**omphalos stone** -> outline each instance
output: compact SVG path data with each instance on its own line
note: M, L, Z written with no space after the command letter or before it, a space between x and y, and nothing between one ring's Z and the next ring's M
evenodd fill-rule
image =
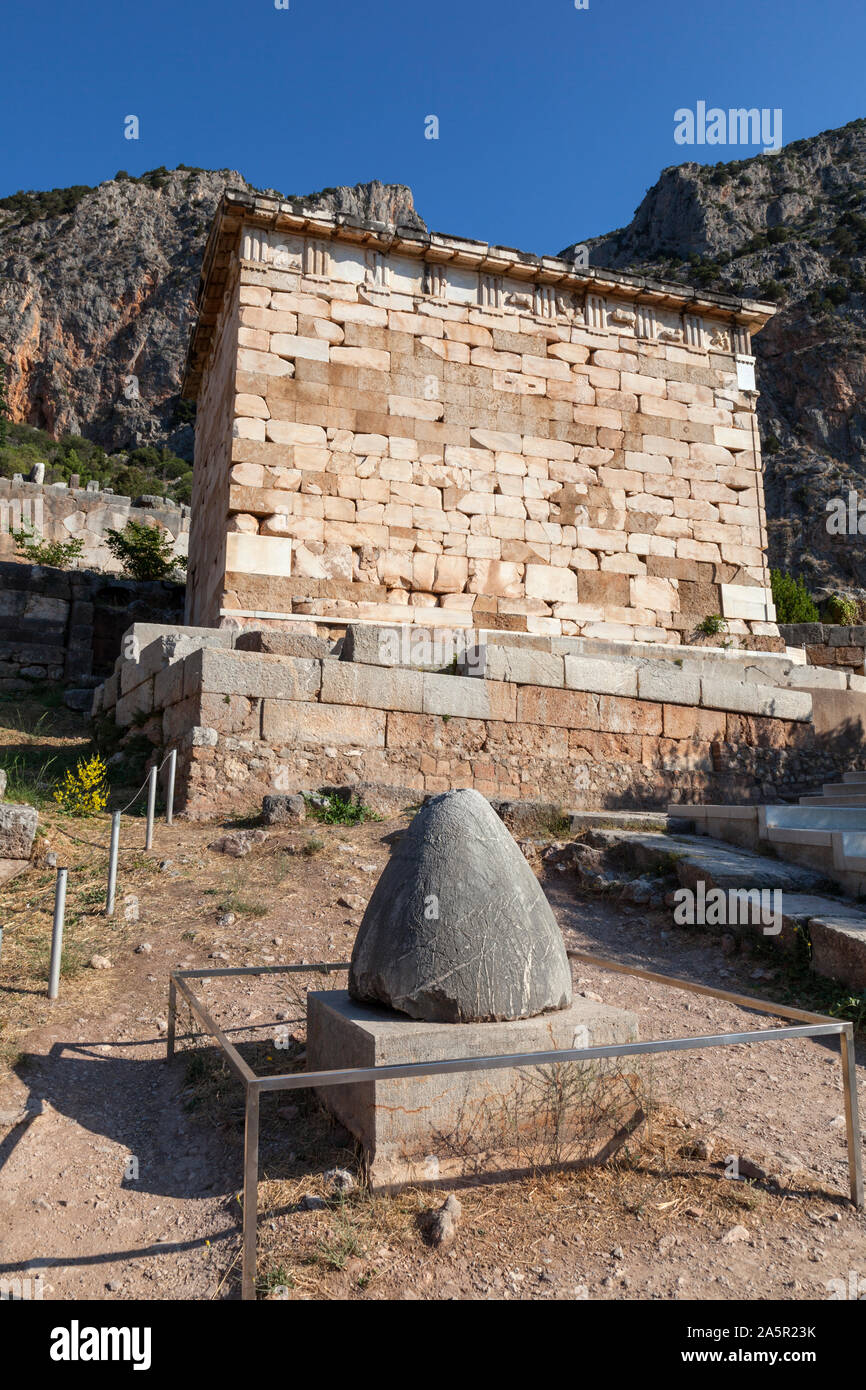
M421 809L397 845L370 898L353 950L348 990L356 1000L387 1005L415 1019L442 1022L471 1022L520 1019L570 1006L572 997L571 974L560 931L544 893L519 848L488 802L474 790L457 790L434 798Z

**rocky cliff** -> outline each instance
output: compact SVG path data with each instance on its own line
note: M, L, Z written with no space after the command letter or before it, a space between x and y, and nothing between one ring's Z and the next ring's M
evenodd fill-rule
M646 270L667 279L776 301L780 313L756 340L772 564L803 573L812 590L866 589L866 537L827 534L825 503L855 490L866 504L866 120L768 154L711 167L690 163L666 169L637 209L629 226L588 242L591 264ZM213 211L225 186L251 187L238 172L180 169L106 181L98 187L16 194L0 201L0 355L8 364L11 417L59 433L78 432L115 449L157 442L191 458L192 428L179 394L203 248ZM372 182L303 197L309 206L424 227L407 187Z
M637 270L695 285L778 302L778 314L755 340L772 564L802 573L813 592L866 590L866 536L828 535L826 502L855 490L863 500L866 532L866 121L861 121L790 145L777 153L714 166L690 163L666 169L645 196L628 227L588 241L590 265Z
M179 396L204 244L219 199L226 186L251 188L239 172L182 169L158 170L134 180L123 174L94 188L80 187L43 193L22 193L0 200L0 357L7 363L7 393L12 419L42 428L54 435L81 434L113 449L160 443L186 458L192 453L191 413ZM304 205L317 209L358 214L365 218L423 226L407 188L374 182L303 196Z

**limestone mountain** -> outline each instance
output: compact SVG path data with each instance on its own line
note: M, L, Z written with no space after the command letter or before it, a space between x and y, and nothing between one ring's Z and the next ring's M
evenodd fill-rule
M19 193L0 200L0 357L7 365L10 417L58 435L79 433L114 450L158 443L187 458L193 448L190 412L179 396L205 240L219 199L226 187L252 188L238 172L179 168L170 172L161 168L134 180L123 173L93 189L82 186L42 193ZM304 206L423 227L408 188L373 182L303 196Z
M664 170L627 227L587 241L591 264L652 273L666 279L773 300L780 312L756 340L772 564L804 574L812 590L866 589L866 538L828 535L824 503L854 490L866 501L866 125L863 119L765 155L713 166L688 163ZM98 186L16 194L0 200L0 356L8 365L7 393L13 417L57 435L78 432L114 450L156 443L191 458L192 434L189 411L179 395L204 245L213 213L226 186L252 187L239 172L157 169L134 180L123 174ZM370 182L303 196L306 206L424 228L407 187Z
M855 490L866 505L866 119L786 146L780 152L713 166L690 163L666 169L645 196L628 226L588 241L590 265L636 270L666 279L777 302L778 314L755 339L771 564L803 574L812 591L866 590L866 537L827 534L826 502Z

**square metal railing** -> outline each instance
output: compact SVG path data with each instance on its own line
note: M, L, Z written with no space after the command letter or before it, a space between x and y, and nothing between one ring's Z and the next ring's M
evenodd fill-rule
M663 975L570 949L569 958L614 972L717 999L752 1011L798 1021L792 1026L580 1048L321 1071L258 1076L245 1061L189 985L190 979L295 973L331 973L349 968L349 962L175 971L170 976L167 1061L175 1054L177 995L181 995L207 1034L214 1038L245 1091L244 1180L242 1230L242 1299L255 1299L260 1099L262 1092L325 1087L342 1084L546 1065L777 1041L796 1038L839 1036L845 1110L851 1203L858 1209L864 1208L864 1184L859 1122L853 1023L843 1021Z

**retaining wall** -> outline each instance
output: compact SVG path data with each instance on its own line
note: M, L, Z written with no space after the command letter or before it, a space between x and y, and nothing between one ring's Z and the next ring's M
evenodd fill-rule
M94 708L148 733L155 745L179 747L179 796L189 814L198 817L257 809L264 794L338 784L377 783L421 795L469 785L488 796L554 801L570 809L661 808L672 800L763 801L796 796L852 765L864 739L859 714L866 697L846 689L830 690L840 712L835 728L818 734L812 720L812 691L795 689L797 682L822 678L774 654L696 652L682 658L600 655L587 640L483 633L441 671L381 660L383 629L351 627L341 650L310 627L306 635L185 628L171 634L135 628L136 659L119 658L116 672L97 694Z

